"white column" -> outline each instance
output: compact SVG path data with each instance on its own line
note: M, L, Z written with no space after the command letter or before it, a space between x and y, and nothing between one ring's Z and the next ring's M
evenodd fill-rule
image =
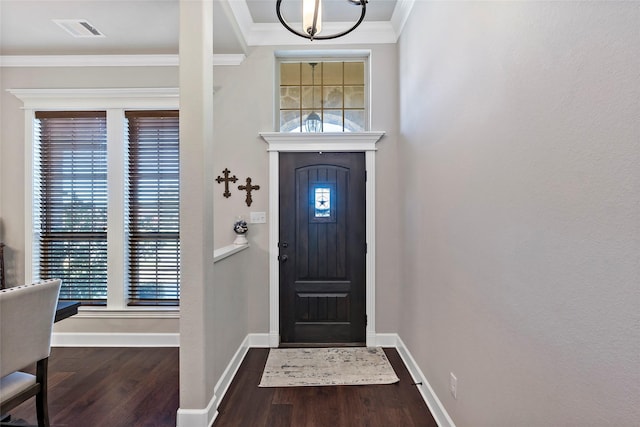
M213 153L213 67L212 58L213 30L213 2L206 0L180 0L180 40L179 44L180 84L180 204L181 269L180 346L180 407L177 418L178 426L208 426L215 415L208 406L213 399L214 381L213 364L213 252L213 177L211 165Z

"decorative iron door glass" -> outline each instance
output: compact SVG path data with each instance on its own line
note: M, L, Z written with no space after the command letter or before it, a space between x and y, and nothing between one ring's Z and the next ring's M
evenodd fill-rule
M315 187L315 217L330 217L330 212L331 202L330 204L331 197L331 193L330 188L326 187Z
M312 199L309 204L310 209L311 211L309 216L310 222L336 222L337 193L335 182L311 182L309 194Z
M366 130L366 107L367 103L365 87L365 61L338 61L334 62L281 62L280 67L280 132L358 132Z

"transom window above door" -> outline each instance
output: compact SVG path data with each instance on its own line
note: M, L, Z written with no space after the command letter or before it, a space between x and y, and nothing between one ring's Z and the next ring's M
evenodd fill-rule
M279 132L360 132L368 130L368 98L366 84L366 60L318 61L308 60L295 62L281 61L279 65Z

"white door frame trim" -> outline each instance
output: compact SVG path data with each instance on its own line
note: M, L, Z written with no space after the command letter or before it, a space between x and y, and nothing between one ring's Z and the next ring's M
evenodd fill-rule
M279 263L278 259L279 221L279 152L364 152L367 175L366 190L366 238L368 250L366 256L366 313L367 317L366 346L376 346L375 317L375 247L375 160L376 144L385 132L329 133L293 133L263 132L259 135L268 143L269 161L269 280L270 309L269 345L272 349L278 347L280 342L279 326Z

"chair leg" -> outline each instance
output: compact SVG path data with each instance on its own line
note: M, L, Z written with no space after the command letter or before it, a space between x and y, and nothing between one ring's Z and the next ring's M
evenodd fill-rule
M47 380L48 376L48 358L45 358L37 362L36 371L36 380L40 385L40 390L36 395L36 406L38 427L49 427L48 402L47 396L48 392L48 384Z

